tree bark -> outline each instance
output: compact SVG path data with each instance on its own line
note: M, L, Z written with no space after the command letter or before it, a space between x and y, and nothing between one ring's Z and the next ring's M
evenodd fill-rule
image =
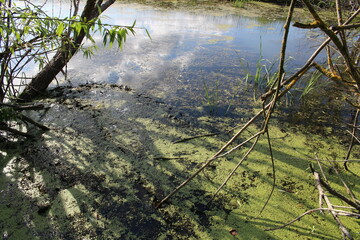
M18 100L23 102L29 101L33 98L38 95L46 89L56 76L65 66L71 58L77 52L81 45L85 36L85 32L81 31L76 38L70 43L66 43L58 50L54 56L50 61L31 81L25 88L23 92L19 96ZM86 4L82 13L81 18L86 22L96 18L104 11L113 4L116 0L108 0L104 2L104 4L102 0L87 0ZM98 10L98 5L102 11L100 13Z

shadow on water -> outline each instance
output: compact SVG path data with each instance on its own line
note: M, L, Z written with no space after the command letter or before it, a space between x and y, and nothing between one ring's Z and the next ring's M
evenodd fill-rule
M44 124L50 124L52 129L34 142L28 142L22 155L9 162L7 176L15 182L2 189L1 196L6 205L2 210L2 229L9 239L23 239L28 236L43 239L145 239L184 239L197 236L211 238L206 229L209 224L208 216L204 214L196 215L196 207L192 204L199 204L195 199L206 193L197 183L191 184L190 190L184 193L184 199L189 199L186 203L175 199L171 204L162 209L157 210L153 207L154 201L158 200L183 179L193 170L190 166L196 164L182 160L183 156L194 154L187 148L170 146L171 140L189 130L187 122L169 117L169 109L147 97L113 87L86 86L73 89L67 87L59 91L60 98L44 100L53 106L41 117ZM159 149L158 141L170 147L174 155L179 157L179 161L161 160L164 154L170 153L170 149ZM262 238L268 236L254 227L254 231ZM15 202L8 201L16 195ZM174 126L178 127L180 132L174 131ZM21 226L15 230L13 224ZM52 94L57 95L55 89Z
M204 207L207 201L227 173L237 161L237 154L212 166L160 209L155 209L153 205L187 177L219 146L224 137L195 140L189 143L174 144L171 142L196 132L213 131L205 125L194 124L195 119L184 115L156 98L134 91L128 91L117 85L98 85L94 84L70 88L64 87L51 90L52 98L40 100L52 108L36 116L44 123L51 126L51 130L35 141L26 142L23 154L11 160L6 165L2 180L1 200L4 205L1 211L1 230L11 239L39 238L44 239L185 239L193 238L208 239L234 239L229 231L234 229L238 232L237 239L282 239L286 236L336 239L337 235L322 230L331 222L328 217L316 216L279 232L264 232L263 229L290 220L312 206L314 199L304 199L295 193L307 194L311 185L301 188L309 179L303 177L304 162L288 161L293 157L304 158L301 154L289 153L289 149L296 147L298 152L306 152L306 145L279 142L282 147L274 153L283 163L279 164L278 169L283 191L275 194L273 203L262 217L256 220L248 218L255 215L264 201L271 178L267 175L271 170L270 163L263 160L267 153L265 144L260 143L259 148L248 164L243 167L210 207ZM315 225L316 219L323 219L324 225L308 230ZM277 205L285 199L295 205L286 206Z

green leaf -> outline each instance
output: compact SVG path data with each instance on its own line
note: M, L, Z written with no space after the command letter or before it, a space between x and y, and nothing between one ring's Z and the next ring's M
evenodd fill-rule
M80 34L82 27L81 23L77 23L75 26L75 31L76 29L77 34Z
M110 32L106 31L103 38L103 44L104 46L107 45L107 44L109 33Z
M123 41L124 43L126 39L126 33L124 36L123 33L120 31L118 31L117 34L117 40L118 46L121 50L122 48Z
M56 34L59 36L61 36L63 32L64 28L64 24L61 22L58 26L56 30Z
M98 5L96 5L99 15L101 15L102 11L100 6Z
M115 40L116 34L116 30L115 29L111 29L109 32L110 36L109 45L109 47L113 47L112 46Z
M147 29L144 30L146 31L148 37L149 37L151 41L152 39Z
M19 31L15 31L15 34L16 40L20 42L21 41L21 37Z

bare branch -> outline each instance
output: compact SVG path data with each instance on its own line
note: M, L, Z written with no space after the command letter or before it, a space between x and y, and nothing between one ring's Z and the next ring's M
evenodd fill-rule
M22 132L18 130L14 129L2 124L0 124L0 131L3 131L11 133L17 136L21 136L29 138L33 138L33 136L27 133Z
M286 227L299 220L303 217L309 214L319 211L329 211L332 209L326 208L315 208L317 209L312 209L307 211L299 216L293 220L283 225L277 227L266 229L263 230L265 231L271 231L281 229ZM344 213L344 211L333 209L332 211L340 213ZM354 214L355 216L360 217L360 214ZM354 213L347 212L345 212L352 215Z
M355 24L342 25L338 26L330 26L329 28L334 31L341 30L348 30L358 28L360 27L360 23L357 23Z
M351 138L347 154L345 158L344 166L346 170L350 170L348 168L348 162L347 160L349 159L352 148L353 148L354 140L356 140L360 143L359 139L355 136L356 130L356 126L358 121L360 110L360 109L357 109L354 117L353 124L352 132L350 132L351 136Z
M0 106L13 108L15 110L39 110L44 108L44 105L43 104L39 104L35 105L34 104L30 105L17 105L5 103L0 103Z

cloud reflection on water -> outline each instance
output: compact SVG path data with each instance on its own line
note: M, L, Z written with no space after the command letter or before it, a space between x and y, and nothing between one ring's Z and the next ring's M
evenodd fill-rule
M226 15L216 16L209 14L203 14L174 10L153 9L139 5L133 5L117 3L106 12L106 22L119 25L132 25L136 18L136 26L146 28L150 33L152 40L147 37L146 32L141 29L137 29L135 37L129 36L122 52L114 48L102 48L90 59L84 59L81 54L73 58L68 66L70 80L74 84L89 82L108 82L129 85L134 88L141 89L147 89L167 96L175 93L178 88L182 88L185 83L197 84L220 69L227 69L226 73L235 75L241 72L239 58L243 58L251 64L256 62L260 55L260 41L261 41L263 58L273 60L277 58L281 44L283 20L271 21L254 18L246 18L234 15ZM305 61L307 44L306 31L295 29L290 31L288 54L300 61ZM198 71L202 71L202 76L195 77ZM195 76L190 79L185 78L190 75ZM190 73L195 70L194 74Z

